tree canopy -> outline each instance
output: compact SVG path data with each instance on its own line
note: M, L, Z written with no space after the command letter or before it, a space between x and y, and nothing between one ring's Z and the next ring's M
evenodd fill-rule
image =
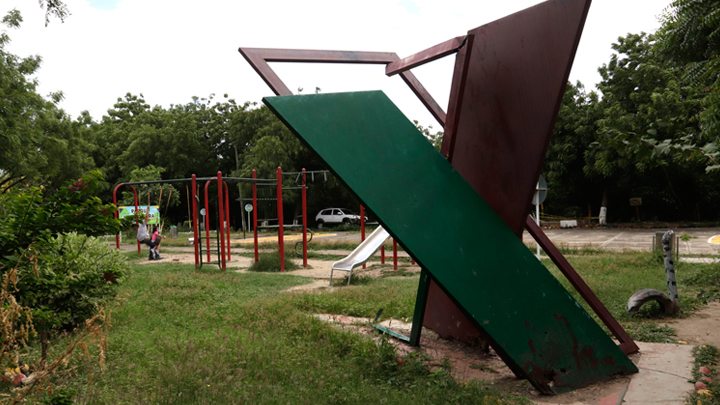
M719 0L674 0L668 8L657 34L634 33L618 38L613 45L613 55L599 69L602 79L594 91L577 82L567 86L543 168L550 190L544 211L560 216L596 216L601 204L610 207L610 220L632 220L636 212L628 206L628 198L643 197L643 219L689 220L718 220L714 207L720 178L720 141L718 131L720 119L718 16ZM98 169L105 180L99 184L100 199L110 202L112 185L135 180L161 180L214 175L219 171L235 177L250 177L254 169L259 178L274 178L278 165L286 172L326 169L321 160L301 144L268 109L253 102L239 103L225 95L198 97L165 107L148 105L143 94L125 94L101 117L91 117L86 111L73 120L58 105L63 95L59 91L45 98L37 93L37 73L42 61L40 55L21 58L7 51L10 33L0 35L0 189L3 194L19 188L46 187L50 194L66 181ZM358 202L331 174L326 181L311 183L309 215L330 205L357 208ZM173 187L168 215L179 222L187 219L188 186L181 183L163 187L163 198L170 198L169 187ZM296 179L286 176L283 197L291 213L299 214L299 191L291 189ZM62 2L45 0L41 5L60 20L69 14ZM436 148L440 146L443 134L415 122L419 130ZM19 27L23 18L14 10L2 20L8 29ZM248 198L251 188L247 185L230 189L231 199ZM149 187L152 201L159 198L160 187ZM130 203L131 197L125 192L123 202ZM230 217L238 218L241 208Z

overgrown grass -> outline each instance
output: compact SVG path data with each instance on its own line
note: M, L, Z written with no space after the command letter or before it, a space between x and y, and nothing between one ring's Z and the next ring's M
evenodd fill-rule
M646 322L646 323L635 322L633 323L628 323L625 328L631 338L638 341L661 343L674 343L678 340L674 339L675 333L675 329L666 325L657 325L653 323Z
M625 309L628 299L636 292L642 289L651 288L667 292L667 283L664 264L648 252L606 252L590 256L577 256L569 255L567 259L609 310L618 320L628 322L632 321L637 322L646 319L656 319L666 317L655 304L647 304L635 315L628 314ZM678 281L678 290L680 298L681 316L686 315L700 306L702 302L696 298L697 292L695 286L691 286L682 280L697 273L701 267L696 264L678 262L676 266L676 273ZM592 312L581 297L549 259L543 259L543 263L573 296L592 314Z
M683 279L684 282L690 285L698 288L698 293L696 297L704 302L713 301L720 301L720 263L713 263L711 264L702 264L698 265L699 269L693 274Z
M103 375L88 373L81 367L77 378L65 384L78 392L78 403L106 404L163 403L368 403L499 403L498 392L477 382L456 384L442 365L430 373L424 359L415 355L405 355L402 367L392 346L382 341L378 343L348 330L339 329L315 319L313 312L373 317L381 307L385 317L412 318L418 281L417 272L402 278L379 278L362 285L317 293L278 293L284 289L310 280L290 275L222 272L211 268L195 271L192 267L159 262L151 266L143 266L123 288L130 295L122 311L115 315L115 327L111 330L107 372ZM568 259L598 296L636 339L648 341L673 341L672 328L655 324L665 316L656 304L646 304L639 315L628 315L624 309L627 299L635 292L644 288L666 289L664 266L647 253L635 252L620 253L600 252L592 255L569 255ZM694 296L699 285L705 286L713 280L706 265L679 263L677 269L682 310L685 314L703 303ZM583 301L549 260L545 264L584 306ZM519 398L505 397L505 402L522 402ZM130 251L126 256L145 257ZM387 276L402 274L388 271Z
M333 286L348 286L348 278L350 278L350 282L349 285L367 285L373 283L375 279L367 275L360 274L356 274L351 277L349 274L342 278L337 278L333 280Z
M293 301L293 305L302 310L313 313L321 313L340 314L363 317L374 317L380 308L384 308L383 317L412 317L416 296L418 279L413 278L406 279L378 279L368 285L359 285L350 289L338 289L331 292L320 294L306 294L297 296Z
M260 272L281 272L281 262L280 253L276 251L277 252L267 253L258 256L258 261L252 264L248 269L249 271ZM285 270L295 270L300 268L300 266L293 262L288 256L287 251L284 256L284 260Z
M121 311L116 311L114 327L109 337L108 368L105 374L89 373L81 367L78 375L64 386L78 393L74 400L81 404L237 404L368 403L442 403L479 404L526 403L523 399L500 396L496 390L477 381L459 384L452 379L445 364L430 372L424 358L416 354L404 355L401 363L393 346L383 340L376 342L351 331L342 330L316 319L296 304L299 298L317 294L277 294L282 290L307 280L299 277L275 274L221 272L216 270L195 271L191 266L158 264L144 267L123 288L130 295ZM397 280L382 280L386 290L398 290Z

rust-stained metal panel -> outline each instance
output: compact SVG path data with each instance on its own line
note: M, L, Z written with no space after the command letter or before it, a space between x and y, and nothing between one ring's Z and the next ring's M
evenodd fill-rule
M453 165L516 234L520 235L525 225L525 220L560 104L591 0L550 0L467 32L475 38L465 57L466 68L462 69L462 77L453 80L462 82L458 97L449 103L458 105L447 121L458 123L451 129L447 157Z
M590 288L560 252L543 232L530 216L526 216L526 228L531 235L555 264L558 268L585 300L602 321L619 341L621 350L626 354L634 353L639 350L637 345L607 309Z

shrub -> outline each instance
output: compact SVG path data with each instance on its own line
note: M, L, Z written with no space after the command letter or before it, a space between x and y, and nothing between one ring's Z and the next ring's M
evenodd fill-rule
M116 295L117 284L124 280L128 271L128 266L120 251L112 248L106 242L90 236L68 233L48 240L33 262L21 267L18 284L18 300L22 306L32 307L36 328L46 330L54 328L72 328L95 314L98 307Z
M0 269L16 265L21 252L30 246L37 243L41 245L60 234L70 232L94 236L117 233L123 222L114 218L113 213L115 208L113 204L105 204L95 195L103 178L99 172L94 172L75 181L70 181L63 187L53 192L46 189L32 188L0 194L0 215L3 219L0 223Z

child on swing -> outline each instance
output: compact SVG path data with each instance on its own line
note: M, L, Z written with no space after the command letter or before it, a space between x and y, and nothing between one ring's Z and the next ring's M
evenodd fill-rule
M152 246L151 249L151 256L154 252L154 260L158 260L162 259L159 254L159 247L161 243L161 237L158 230L157 226L153 226L153 233L151 239Z
M148 232L148 225L147 223L149 215L149 205L148 208L145 212L145 216L142 222L138 226L137 235L137 239L141 244L145 244L150 247L149 255L148 260L160 260L159 251L156 246L159 246L161 239L158 232L156 227L154 227L152 236L152 238Z

